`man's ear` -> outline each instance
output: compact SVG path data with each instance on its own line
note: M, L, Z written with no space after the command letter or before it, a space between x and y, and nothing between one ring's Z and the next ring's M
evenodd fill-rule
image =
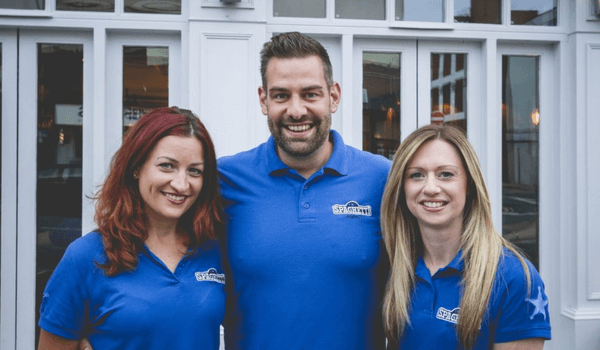
M333 113L332 114L336 112L339 106L341 99L341 87L339 83L338 82L334 82L330 88L329 90L330 100L330 113Z
M258 89L259 100L261 107L262 112L264 115L268 115L267 98L267 91L262 87L264 86L259 86Z

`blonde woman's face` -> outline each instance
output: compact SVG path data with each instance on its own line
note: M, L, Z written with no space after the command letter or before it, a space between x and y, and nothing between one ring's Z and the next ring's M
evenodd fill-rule
M467 176L460 156L452 144L440 139L434 139L423 144L417 151L408 164L404 182L405 194L408 208L418 221L421 231L432 230L442 230L449 233L461 233L463 213L465 205L467 192Z

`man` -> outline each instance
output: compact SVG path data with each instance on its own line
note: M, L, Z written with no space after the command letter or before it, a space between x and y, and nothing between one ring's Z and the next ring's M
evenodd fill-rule
M380 202L390 164L389 160L346 146L338 133L330 129L332 115L338 108L341 96L340 85L332 80L332 69L326 50L315 40L294 31L277 35L264 45L261 55L262 86L258 90L262 111L267 117L271 136L267 142L251 150L219 159L222 192L228 217L226 246L231 272L227 275L228 307L225 325L225 344L227 350L302 349L383 349L385 342L382 329L380 304L387 275L387 265L380 232L379 217Z

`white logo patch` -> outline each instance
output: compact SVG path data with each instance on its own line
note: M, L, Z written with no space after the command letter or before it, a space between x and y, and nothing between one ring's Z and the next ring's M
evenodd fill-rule
M442 307L440 307L437 312L436 314L436 318L445 321L456 324L458 323L459 315L459 310L460 308L458 307L452 310L449 310Z
M196 272L195 275L197 281L207 281L225 284L225 274L219 274L215 268L210 268L209 270L202 272Z
M349 201L344 205L340 204L336 204L332 206L332 210L334 215L342 215L363 216L372 216L372 211L370 205L360 205L355 201Z

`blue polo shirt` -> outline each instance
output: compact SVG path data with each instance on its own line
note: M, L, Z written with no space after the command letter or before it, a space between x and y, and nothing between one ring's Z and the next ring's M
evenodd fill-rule
M39 323L40 327L50 333L69 339L88 338L94 349L142 349L146 350L183 349L219 349L220 326L225 310L224 276L219 245L216 241L208 241L197 252L182 258L174 273L145 246L139 254L139 264L135 270L108 278L94 262L106 262L104 248L100 233L93 232L74 241L68 248L49 281L44 292Z
M544 289L544 284L534 266L527 261L531 277L530 295L527 297L527 285L525 272L517 257L511 252L504 248L499 264L488 308L480 332L473 349L490 349L493 343L500 343L532 338L550 339L551 333L547 299ZM449 265L439 270L432 277L421 256L416 267L416 286L412 299L410 314L411 325L407 326L400 340L400 349L462 349L457 341L456 324L460 315L460 281L464 267L460 251Z
M333 152L325 166L306 179L282 162L277 155L274 138L252 150L219 160L221 188L229 218L226 243L231 273L228 282L228 313L225 325L226 349L262 350L325 349L363 350L383 349L385 344L380 306L388 269L379 224L380 202L390 164L389 160L345 145L337 132L331 130L330 139L333 143Z

